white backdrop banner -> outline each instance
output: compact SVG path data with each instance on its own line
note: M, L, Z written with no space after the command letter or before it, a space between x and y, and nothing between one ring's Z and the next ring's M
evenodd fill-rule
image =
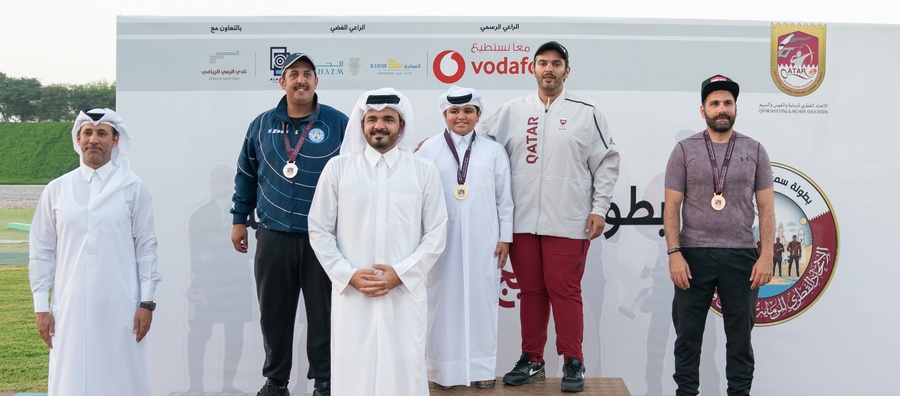
M363 91L389 86L403 91L415 104L417 142L444 130L437 99L451 84L473 87L484 93L487 115L508 100L537 90L530 71L533 52L544 41L557 40L569 48L571 71L566 88L594 100L606 116L621 157L621 171L604 235L592 244L584 278L585 362L588 377L621 377L634 395L674 395L671 311L673 287L669 278L662 225L664 168L675 142L705 127L699 111L699 82L714 74L725 74L741 84L736 129L764 143L774 164L778 237L786 243L797 237L803 252L791 274L784 256L784 273L761 289L754 340L757 365L753 393L763 395L891 394L900 388L897 361L898 299L891 286L900 276L900 267L891 263L889 248L897 238L898 215L888 204L898 196L896 152L900 79L892 70L900 61L900 26L844 24L797 24L780 21L743 22L580 18L444 17L126 17L118 18L117 107L133 131L132 164L154 194L162 282L159 287L149 355L154 395L255 393L263 383L261 369L264 358L250 254L239 254L231 247L229 205L238 155L249 121L281 99L277 70L289 52L308 52L316 62L320 101L348 113ZM497 375L510 370L519 354L518 285L509 266L503 275ZM716 301L708 317L701 371L701 394L725 394L724 332ZM310 393L305 354L305 314L301 304L295 336L292 392ZM556 356L552 326L546 349L548 376L561 376L562 359Z

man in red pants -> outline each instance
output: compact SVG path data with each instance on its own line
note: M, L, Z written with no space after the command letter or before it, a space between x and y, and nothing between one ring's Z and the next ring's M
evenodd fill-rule
M514 209L513 242L510 247L510 260L520 286L520 317L522 336L522 356L513 369L502 378L506 385L520 385L545 379L543 354L551 310L553 314L557 335L557 353L565 357L561 391L580 392L585 384L582 345L584 327L581 282L590 241L602 234L613 189L619 174L619 155L609 132L605 118L591 101L570 93L563 88L570 71L568 50L553 40L540 46L534 54L534 73L538 86L536 93L509 101L485 121L486 135L504 146L510 158Z

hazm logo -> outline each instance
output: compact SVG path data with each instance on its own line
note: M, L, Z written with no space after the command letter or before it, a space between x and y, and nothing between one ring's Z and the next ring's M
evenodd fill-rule
M772 162L774 180L776 228L775 241L759 241L760 244L774 244L773 269L774 275L770 283L760 288L756 306L756 325L764 326L781 324L798 316L811 307L823 294L833 277L838 258L839 236L837 221L830 203L819 187L809 178L797 170L786 165ZM712 304L713 311L721 315L721 302L717 293ZM758 223L755 228L758 238Z
M489 60L469 61L469 65L471 69L476 75L480 74L521 75L533 73L533 63L528 55L524 55L521 59L515 58L511 59L507 56L504 56L500 59ZM443 83L448 84L452 84L460 81L466 72L467 66L466 61L459 52L452 50L444 50L435 57L432 63L432 70L436 78Z
M792 96L805 96L815 91L822 83L825 73L825 37L826 29L824 25L773 24L771 38L771 74L774 82L782 92Z

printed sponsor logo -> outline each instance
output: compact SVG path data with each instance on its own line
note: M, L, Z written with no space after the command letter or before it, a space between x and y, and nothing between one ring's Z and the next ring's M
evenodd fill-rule
M288 49L288 47L269 47L269 68L272 72L271 82L277 83L282 74L281 70L284 66L287 58L291 53ZM316 76L322 76L345 75L345 64L343 60L330 60L315 64ZM350 62L349 67L352 75L356 75L359 69L359 58L350 58Z
M286 60L290 53L286 47L270 47L269 56L270 69L275 77L281 77L281 70L284 66Z
M529 54L513 54L501 56L493 53L494 52L515 52L528 47L520 45L494 46L490 51L486 50L483 43L480 47L476 42L470 51L480 55L488 52L492 52L482 57L487 59L466 59L460 52L453 50L442 50L432 61L432 72L439 81L446 84L455 84L469 71L476 75L528 75L533 74L533 63Z
M772 24L771 43L771 74L774 82L782 92L792 96L805 96L815 91L822 84L825 73L825 67L826 29L825 25L791 24Z
M361 65L360 58L358 57L351 57L349 60L349 66L351 74L351 75L356 76L359 72Z
M386 63L370 63L369 68L376 71L378 75L410 75L422 67L420 63L405 63L393 58L388 58Z
M235 67L229 67L229 65L234 66L240 58L240 51L218 51L209 55L208 60L211 66L200 70L200 74L209 81L236 81L242 79L240 77L248 74L247 68Z
M344 60L338 61L326 61L322 63L315 65L317 75L344 75Z

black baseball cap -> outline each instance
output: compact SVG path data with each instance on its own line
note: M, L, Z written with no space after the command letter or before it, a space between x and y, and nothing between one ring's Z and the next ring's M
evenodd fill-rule
M568 65L569 57L568 52L566 48L558 42L554 41L549 41L539 46L535 53L533 58L542 53L549 50L553 50L559 52L562 56Z
M303 53L296 52L292 53L285 59L283 67L281 69L282 75L286 69L287 69L293 64L299 60L304 59L313 67L313 70L315 70L315 64L311 58L307 54Z
M701 85L701 103L705 103L706 97L712 92L719 90L725 90L731 92L736 102L739 92L739 85L729 78L722 75L715 75L703 81Z

